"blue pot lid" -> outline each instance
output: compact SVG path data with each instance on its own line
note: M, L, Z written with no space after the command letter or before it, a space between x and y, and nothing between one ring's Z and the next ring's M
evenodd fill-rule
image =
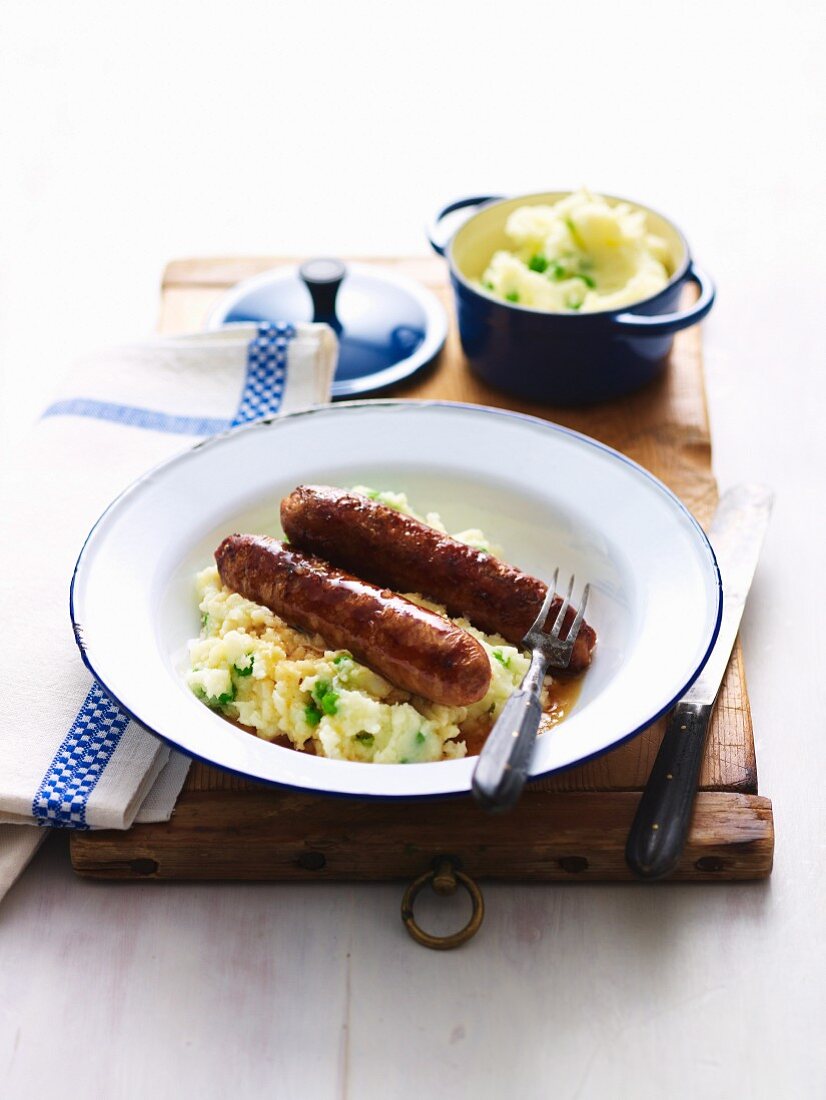
M312 259L299 266L282 267L244 281L228 292L218 303L208 319L209 329L229 323L257 321L324 322L330 324L339 339L339 358L332 391L334 399L382 390L412 376L429 365L442 348L447 334L447 317L437 297L414 281L384 267L326 259Z

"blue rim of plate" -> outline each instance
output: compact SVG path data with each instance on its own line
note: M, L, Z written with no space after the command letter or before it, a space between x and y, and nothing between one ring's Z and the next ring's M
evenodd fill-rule
M530 415L496 407L440 400L419 400L380 399L376 400L344 402L337 406L323 405L267 418L231 429L205 439L148 470L118 494L97 519L84 540L72 574L69 593L69 609L74 637L84 664L94 678L118 706L145 730L182 754L225 772L278 789L328 797L373 801L427 801L471 796L471 790L421 794L354 794L280 782L221 765L182 746L169 736L143 722L137 714L123 702L98 675L88 654L85 641L75 617L74 602L75 582L88 544L103 519L123 498L135 491L160 470L186 459L198 451L230 436L334 409L412 406L422 408L445 407L479 411L526 421L539 427L573 437L620 460L650 480L659 491L674 502L696 530L710 558L716 581L717 606L714 627L705 653L685 683L670 701L644 722L603 748L564 765L529 776L529 781L564 772L600 758L636 737L673 708L700 676L713 650L720 632L723 610L722 579L714 550L703 528L685 505L663 482L644 467L615 449L573 429Z
M347 264L348 269L360 274L374 274L377 269L386 281L406 291L418 302L425 314L426 332L424 340L412 355L385 369L350 379L333 380L330 397L336 400L380 392L411 378L431 365L443 349L448 334L448 320L446 311L434 293L411 278L377 265L353 262ZM225 317L249 291L270 284L275 273L283 271L286 276L291 271L297 275L297 267L292 264L264 272L241 281L226 291L206 316L206 330L217 330L225 325L244 322L226 322ZM264 320L278 320L275 318L260 318Z

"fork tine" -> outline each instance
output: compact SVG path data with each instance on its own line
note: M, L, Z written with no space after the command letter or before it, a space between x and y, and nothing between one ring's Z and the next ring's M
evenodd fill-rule
M554 572L553 578L547 588L546 596L543 602L541 609L527 634L529 634L534 631L541 631L550 610L551 604L555 594L559 571L559 567Z
M575 575L572 574L566 595L561 605L555 621L551 630L548 636L554 639L558 639L565 616L569 606L575 580Z
M582 596L577 613L571 626L571 628L566 637L565 642L572 645L575 642L583 620L590 590L590 584L586 583L584 587Z

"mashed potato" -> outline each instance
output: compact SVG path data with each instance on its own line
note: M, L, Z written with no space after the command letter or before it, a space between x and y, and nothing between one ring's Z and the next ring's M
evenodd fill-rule
M592 312L619 308L652 296L668 284L673 263L665 240L647 231L645 212L626 203L611 205L604 199L583 189L550 205L523 206L510 213L505 231L515 247L495 253L481 280L481 286L498 297L530 307L553 312Z
M397 688L342 650L327 650L322 639L292 628L272 612L223 586L214 565L197 574L196 583L202 625L199 638L189 643L191 668L186 677L189 686L207 705L269 740L287 737L293 747L331 758L380 763L426 762L465 756L464 736L487 731L527 671L529 658L499 637L482 634L463 619L452 620L478 639L490 657L492 677L486 697L468 707L441 706ZM362 486L356 490L413 515L404 494L379 493ZM490 545L481 531L471 530L453 536L490 551ZM409 599L444 615L444 609L414 594ZM425 521L444 531L439 515L431 512Z

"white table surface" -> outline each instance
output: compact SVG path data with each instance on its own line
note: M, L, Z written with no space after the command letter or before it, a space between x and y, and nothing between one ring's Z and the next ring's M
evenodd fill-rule
M823 138L823 6L807 2L572 5L314 3L41 3L7 0L0 11L0 352L4 459L14 463L17 443L74 354L153 330L162 265L186 254L421 252L421 225L440 200L481 190L513 192L587 184L656 205L686 229L696 254L719 281L719 303L705 327L709 395L720 483L764 479L778 490L775 516L743 627L762 791L775 801L776 871L764 885L487 886L488 915L481 935L463 950L441 956L413 945L398 920L399 886L95 884L73 878L63 836L53 836L0 908L0 1095L11 1100L49 1091L60 1097L442 1097L812 1097L826 1094L824 818L824 499L826 382L823 348L826 163Z

